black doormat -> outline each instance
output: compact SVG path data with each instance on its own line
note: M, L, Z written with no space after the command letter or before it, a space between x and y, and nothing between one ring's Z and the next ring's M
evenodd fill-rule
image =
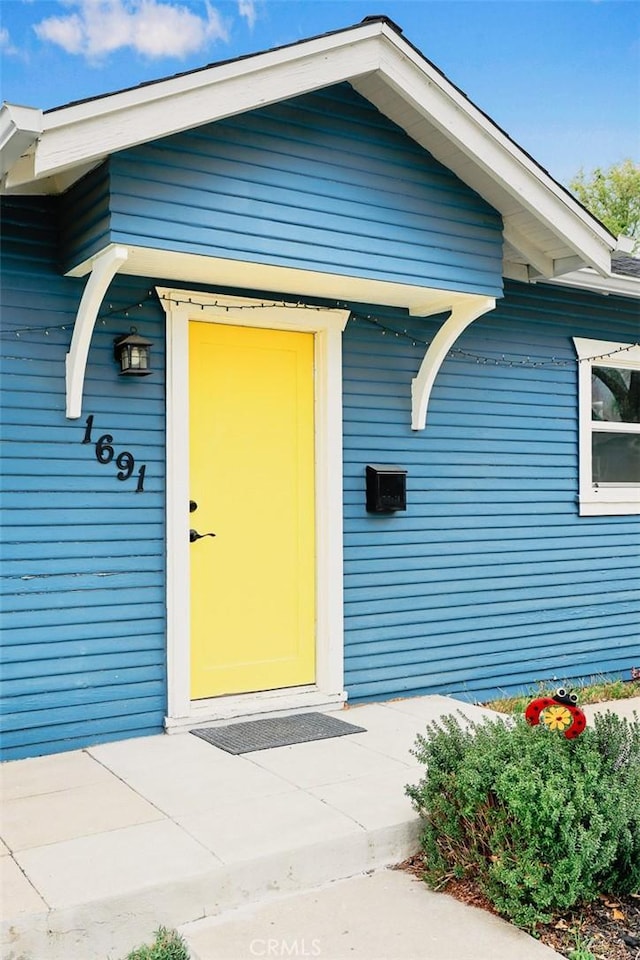
M361 732L366 732L364 728L342 721L332 716L318 713L305 713L296 715L266 718L259 720L236 723L224 726L195 729L190 732L229 753L236 755L283 746L343 736Z

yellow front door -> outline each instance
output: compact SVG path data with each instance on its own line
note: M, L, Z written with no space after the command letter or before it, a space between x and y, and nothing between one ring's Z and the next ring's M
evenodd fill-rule
M191 526L200 533L215 532L216 536L191 543L191 695L193 699L314 683L315 675L314 341L312 334L191 321L189 341L190 361L190 497L198 506L190 517Z

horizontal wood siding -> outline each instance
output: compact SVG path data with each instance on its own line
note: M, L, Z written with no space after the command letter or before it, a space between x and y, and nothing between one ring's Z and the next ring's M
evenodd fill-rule
M505 300L466 331L436 379L426 431L410 430L410 384L441 319L419 320L390 309L355 305L344 336L345 682L351 701L441 692L475 699L554 677L564 680L605 672L625 674L640 663L640 517L578 517L577 371L572 336L628 341L640 339L637 302L548 286L507 283ZM84 282L59 275L56 199L7 199L3 209L2 400L2 739L3 757L16 758L160 731L166 710L163 313L143 278L117 277L104 300L90 352L82 420L69 422L64 416L64 360ZM396 463L408 469L408 511L391 516L369 516L364 509L364 469L367 463ZM133 324L153 341L154 377L132 382L117 376L112 341ZM118 481L115 464L98 463L94 441L109 432L117 452L126 449L147 466L145 493L135 493L135 479ZM82 444L88 414L94 414L93 444Z
M57 200L19 198L3 204L2 363L2 495L3 523L1 596L2 618L2 714L0 732L3 759L61 751L98 742L161 731L166 708L165 625L163 313L157 303L136 304L149 294L148 282L119 277L109 290L98 321L89 356L82 420L65 419L65 358L84 281L61 277L58 266ZM132 323L153 341L154 376L134 383L118 376L113 357L113 338L128 331ZM136 479L118 481L116 463L102 464L96 459L94 443L105 433L112 435L115 452L130 451L138 464L147 463L144 492L136 494ZM87 415L94 414L93 444L83 444Z
M65 273L97 253L110 242L111 216L109 207L110 191L109 161L106 161L75 184L67 193L60 207L60 256L61 272Z
M346 686L352 701L422 693L445 693L474 699L546 679L568 679L606 672L628 674L631 666L640 667L640 517L578 517L577 370L572 335L635 343L640 335L637 301L570 291L561 287L509 284L498 309L473 324L456 345L472 354L446 360L434 386L426 431L410 430L410 384L425 350L403 334L429 339L438 325L370 309L382 327L361 316L349 322L345 335L345 540ZM364 510L364 467L370 462L395 463L408 469L408 510L391 516L370 516ZM549 362L555 357L560 365L530 366L525 359Z
M110 240L155 248L499 296L501 292L502 220L493 209L346 84L116 154L111 160ZM77 248L86 247L86 237Z

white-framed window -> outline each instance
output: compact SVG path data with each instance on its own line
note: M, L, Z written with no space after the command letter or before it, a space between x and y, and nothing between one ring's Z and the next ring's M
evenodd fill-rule
M573 338L578 358L579 419L579 513L586 516L640 514L640 344L630 344L581 338Z

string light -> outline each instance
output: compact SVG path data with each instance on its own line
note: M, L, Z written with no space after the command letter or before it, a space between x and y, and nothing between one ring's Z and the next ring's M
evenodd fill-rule
M577 364L601 361L640 347L640 341L589 357L562 359L555 357L536 357L514 354L508 356L503 353L498 356L481 354L455 346L447 354L448 358L473 362L477 365L488 365L504 367L549 368L566 368ZM162 294L160 300L177 306L186 305L203 309L211 308L234 312L277 308L321 312L332 308L325 305L312 304L301 301L273 300L247 304L231 304L215 300L199 301L191 297L182 298ZM404 328L399 330L372 314L364 314L350 310L349 304L336 301L332 309L349 309L351 323L365 322L378 328L382 336L392 335L397 339L404 339L414 347L428 348L431 341L422 338ZM98 316L97 321L105 328L108 318L118 315L128 318L130 311L141 308L156 297L151 289L146 297L122 308L109 303L108 310ZM43 331L43 327L31 327L3 330L0 336L14 336L26 342L38 342L24 340L24 334L44 332L47 337L54 331L66 331L70 325L67 320L64 324L47 326Z
M226 312L232 311L250 311L277 307L278 308L323 312L329 309L349 309L348 304L336 301L332 307L307 303L302 301L296 301L276 300L245 304L231 304L214 300L209 300L202 302L195 300L191 297L184 298L162 295L158 298L163 302L175 305L187 305L202 308L200 309L211 308L221 309Z
M146 303L153 299L153 294L151 290L149 293L141 302L138 298L134 303L121 307L114 307L113 304L109 304L108 309L97 316L96 323L103 327L107 326L107 320L115 314L129 318L129 311L136 309L142 309ZM44 329L40 326L35 327L5 328L0 332L0 336L4 337L11 336L21 337L22 335L30 333L43 333L47 336L52 332L73 329L73 324L67 319L64 323L57 325L47 325Z
M632 343L595 356L580 358L560 359L554 356L534 358L529 355L519 355L513 354L511 358L502 353L500 357L484 355L457 347L452 348L446 356L453 359L466 359L474 361L477 365L488 365L510 367L527 367L531 368L544 367L570 367L576 364L599 361L640 347L640 343ZM392 327L386 325L378 318L369 314L359 314L354 312L351 316L351 320L364 321L379 328L383 336L390 332L397 337L405 337L414 347L419 345L426 348L430 346L430 342L410 334L406 329L399 331Z

